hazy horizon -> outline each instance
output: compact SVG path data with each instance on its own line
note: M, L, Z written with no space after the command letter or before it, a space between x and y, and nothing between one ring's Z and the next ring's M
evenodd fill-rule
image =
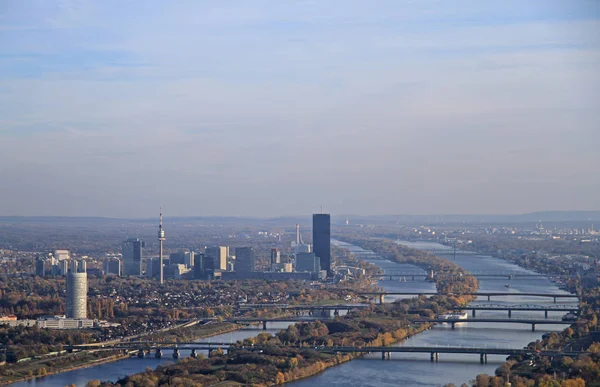
M266 218L323 211L335 214L509 215L542 211L599 209L600 188L600 1L437 1L219 1L136 2L76 0L7 1L0 10L0 216L94 216L124 218L151 218L161 205L169 216L238 216Z

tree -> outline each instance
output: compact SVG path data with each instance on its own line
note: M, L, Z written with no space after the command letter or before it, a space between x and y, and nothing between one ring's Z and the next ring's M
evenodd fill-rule
M479 374L473 382L474 387L487 387L489 386L490 378L487 374Z
M564 381L561 385L561 387L585 387L585 385L586 385L584 380L580 378L575 379L569 380Z

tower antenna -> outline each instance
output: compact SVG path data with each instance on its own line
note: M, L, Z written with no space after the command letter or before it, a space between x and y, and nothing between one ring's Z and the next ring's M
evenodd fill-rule
M159 247L159 280L160 284L164 284L163 256L163 243L165 240L165 235L163 227L162 208L162 206L160 206L159 225L158 235Z

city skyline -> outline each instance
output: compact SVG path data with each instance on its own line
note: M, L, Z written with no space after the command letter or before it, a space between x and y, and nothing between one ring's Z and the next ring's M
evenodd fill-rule
M66 215L70 216L151 217L159 203L169 203L169 216L197 215L262 216L313 212L322 204L329 213L392 214L416 213L505 214L559 209L570 210L597 209L600 180L597 176L599 132L600 2L527 1L483 2L465 0L457 3L381 1L377 7L360 1L286 2L145 2L144 7L122 2L58 1L9 2L1 9L0 146L0 181L4 182L0 215Z

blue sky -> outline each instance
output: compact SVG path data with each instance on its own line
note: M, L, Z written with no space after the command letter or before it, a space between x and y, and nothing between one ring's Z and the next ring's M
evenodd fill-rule
M387 214L400 213L514 213L550 209L598 209L600 123L600 3L596 1L247 1L13 1L0 5L0 180L3 184L0 215L52 215L151 216L160 204L172 215L277 215L310 213L323 207L333 213Z

